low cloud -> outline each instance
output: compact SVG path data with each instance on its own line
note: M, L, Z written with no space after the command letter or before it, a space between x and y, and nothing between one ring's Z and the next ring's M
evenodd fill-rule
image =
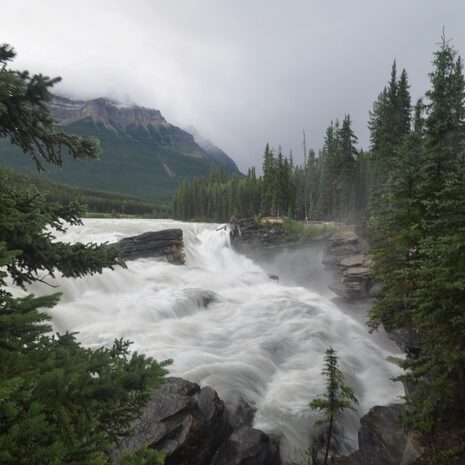
M432 55L444 27L461 53L465 53L465 2L458 0L443 2L428 0L377 2L366 0L327 3L319 0L249 0L243 3L224 0L102 0L98 1L16 0L1 7L4 19L0 40L12 44L19 53L14 66L54 76L61 75L64 81L57 87L57 92L79 98L106 96L160 109L168 120L182 127L192 125L231 155L243 171L253 164L260 168L264 145L268 141L273 145L281 144L286 152L293 148L296 160L301 156L301 132L305 128L312 147L320 147L324 132L331 119L350 113L362 146L367 146L368 136L366 125L371 104L388 79L392 61L396 58L400 67L408 70L414 98L420 96L427 88Z

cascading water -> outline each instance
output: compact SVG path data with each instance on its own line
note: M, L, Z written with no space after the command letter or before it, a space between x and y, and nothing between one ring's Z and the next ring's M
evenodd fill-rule
M401 392L401 386L389 380L400 372L398 367L386 360L395 350L379 335L370 335L361 323L330 300L324 288L319 292L270 280L263 268L230 248L228 232L224 230L216 231L217 225L205 224L190 224L157 220L86 220L83 227L72 227L59 239L71 242L113 242L122 237L179 226L184 230L186 266L178 266L151 259L144 259L128 262L128 269L105 270L102 275L73 279L60 278L55 281L63 295L59 305L50 311L54 329L59 332L79 331L78 339L87 346L98 347L121 337L134 341L133 349L161 360L170 358L174 361L170 368L170 373L215 388L224 400L232 402L241 396L256 407L255 427L281 438L281 452L286 461L306 463L306 454L314 431L313 424L318 415L308 408L308 401L324 391L325 381L321 375L324 351L331 345L337 350L346 381L355 391L360 403L358 412L344 413L339 434L343 450L347 452L357 447L358 418L371 407L396 401ZM49 288L36 284L29 289L36 294L49 293Z

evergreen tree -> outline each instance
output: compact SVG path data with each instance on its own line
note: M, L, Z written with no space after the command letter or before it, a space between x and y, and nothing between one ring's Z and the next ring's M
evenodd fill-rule
M407 412L404 418L406 423L426 431L430 430L459 401L465 373L464 323L463 310L465 279L463 272L465 261L463 242L465 223L464 210L465 162L464 153L465 88L461 60L454 49L444 38L439 49L435 54L434 68L431 74L431 88L427 93L427 104L416 103L413 131L402 144L393 172L385 184L385 193L375 218L375 276L381 280L382 288L374 307L370 321L373 328L382 323L389 328L411 328L420 335L422 349L420 357L408 359L403 365L407 372L402 378L414 383L414 389L407 397ZM426 120L422 115L426 108Z
M118 340L110 347L93 350L83 348L72 334L50 335L49 317L42 311L58 303L58 294L38 298L31 295L15 299L4 286L7 279L21 286L45 279L38 274L52 275L58 270L65 276L76 277L99 272L104 268L123 264L114 248L95 244L68 244L54 241L53 230L64 231L66 222L79 225L81 209L78 205L49 205L42 194L32 189L20 190L11 186L4 175L0 176L0 462L6 465L40 465L45 464L102 465L108 462L106 454L114 442L127 432L165 373L164 365L136 353L129 355L129 342ZM84 140L74 136L55 132L47 104L51 97L49 90L58 80L8 69L7 64L15 55L10 46L1 45L0 53L0 137L7 137L30 155L41 169L44 163L62 164L61 151L66 149L75 158L98 156L99 148L95 140Z
M324 366L322 373L326 380L326 389L325 393L310 402L310 408L314 410L318 410L324 413L323 419L316 422L316 426L328 426L325 451L324 465L327 465L335 421L340 414L347 408L354 410L353 404L359 404L352 389L344 384L344 376L338 366L338 360L336 352L331 346L325 351Z
M398 152L410 130L410 123L411 107L407 72L403 70L399 79L397 79L397 68L395 60L391 72L391 77L387 87L380 93L370 113L369 127L370 131L371 153L372 165L370 170L371 178L370 186L371 207L376 208L384 189L386 180L394 165Z
M262 200L261 213L265 216L270 215L272 210L273 204L273 196L276 201L275 186L275 161L273 153L269 146L267 142L265 149L263 160L263 187Z

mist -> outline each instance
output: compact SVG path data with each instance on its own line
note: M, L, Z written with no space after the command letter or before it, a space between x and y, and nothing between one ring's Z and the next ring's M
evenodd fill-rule
M309 147L320 148L325 129L330 121L350 112L361 147L368 146L367 118L373 102L388 80L392 60L397 59L399 69L407 68L414 98L422 95L428 87L428 74L432 57L443 28L461 53L465 51L465 3L460 0L439 1L423 0L376 2L365 0L326 3L321 1L296 0L290 3L275 1L251 0L246 3L223 0L182 0L174 2L145 0L134 2L122 0L92 2L88 0L61 2L57 0L16 0L2 6L4 17L1 40L12 44L18 52L15 67L64 78L56 89L58 93L76 98L91 98L104 96L159 109L167 120L182 127L192 125L228 153L244 172L252 164L260 171L263 149L267 140L274 146L282 145L285 154L292 149L297 163L302 157L301 129L306 130Z

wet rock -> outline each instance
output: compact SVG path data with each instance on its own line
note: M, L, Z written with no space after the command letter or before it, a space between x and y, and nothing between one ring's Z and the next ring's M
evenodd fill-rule
M201 388L196 384L180 378L167 378L165 384L157 391L141 417L134 426L134 433L129 437L123 439L111 453L111 459L114 464L119 463L123 451L135 452L145 445L155 449L164 451L167 455L165 465L200 465L210 463L211 458L220 445L226 441L232 431L231 426L225 421L224 414L225 410L224 403L218 397L215 391L209 387Z
M369 289L366 282L363 280L356 279L352 280L343 277L342 279L334 284L329 285L329 288L338 295L348 300L355 300L364 299L369 296Z
M370 268L366 267L358 266L354 267L352 267L347 269L343 272L343 276L349 278L368 278L370 275Z
M184 290L186 295L195 300L198 306L202 308L206 308L212 303L216 302L220 300L220 296L216 293L212 291L205 290L194 288L188 288Z
M256 219L245 219L230 224L231 244L236 250L247 255L265 255L288 245L283 232L282 224L265 225L257 223Z
M245 425L251 427L253 423L254 417L257 410L249 404L242 396L239 399L227 405L227 421L235 430Z
M248 219L241 220L236 222L237 227L240 235L248 234L261 229L259 224L256 220L252 218L248 218Z
M165 465L202 465L223 464L274 465L279 463L279 453L277 444L264 433L251 428L255 411L244 399L240 399L228 409L212 388L208 387L201 388L198 384L179 378L166 378L164 384L157 390L138 421L133 424L133 433L119 442L110 453L110 459L114 465L119 464L124 451L135 452L146 445L166 453Z
M404 407L398 404L387 406L376 406L371 409L368 414L361 418L361 427L359 431L359 450L349 456L349 463L353 465L409 465L413 463L418 459L422 452L415 434L411 432L408 432L401 427L398 422L399 417Z
M413 329L407 328L402 328L400 329L395 329L387 331L388 337L392 340L398 345L400 349L409 355L409 356L414 358L418 356L421 351L421 345L420 336L418 332Z
M336 283L329 287L332 291L348 300L367 299L370 295L370 290L372 286L371 275L372 259L367 255L360 252L366 248L354 232L350 231L340 231L329 239L328 244L327 252L322 261L324 265L335 268L339 277Z
M166 259L169 263L178 264L184 264L183 239L183 233L181 229L168 229L163 231L148 232L135 236L121 239L116 245L120 248L122 257L129 260L141 258L162 257Z
M213 459L211 465L280 465L279 451L277 443L261 431L247 426L243 426L232 434L228 441L220 448Z
M338 264L341 268L345 269L355 267L369 267L372 265L372 261L370 257L366 255L362 254L355 255L351 255L343 258L339 260Z

